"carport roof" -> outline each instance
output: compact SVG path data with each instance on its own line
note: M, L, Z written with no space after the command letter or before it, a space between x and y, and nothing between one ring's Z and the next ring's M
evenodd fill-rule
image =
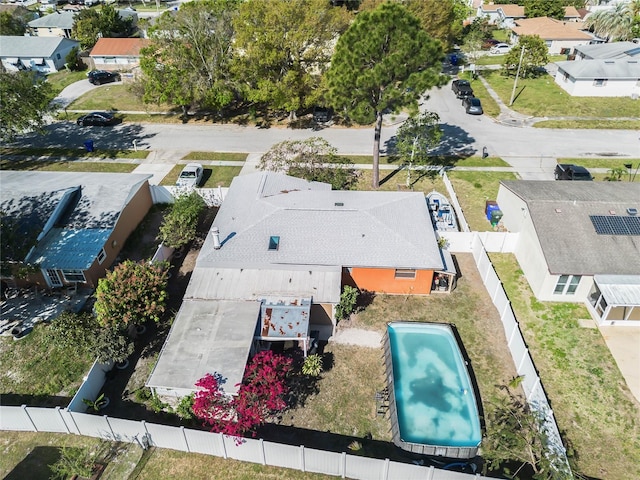
M257 301L184 300L175 319L156 365L147 383L148 387L187 390L196 391L195 383L206 374L218 373L227 381L222 387L227 394L236 394L244 373L260 312L261 303Z

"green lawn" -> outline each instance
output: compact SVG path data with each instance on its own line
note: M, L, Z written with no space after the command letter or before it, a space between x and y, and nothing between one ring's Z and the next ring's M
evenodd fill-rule
M193 151L182 157L182 160L197 161L245 161L247 157L248 153L228 152L207 152Z
M122 85L107 84L88 92L72 103L67 110L109 110L118 111L122 110L135 111L168 111L171 109L158 106L145 104L130 89L127 85L121 84Z
M565 116L588 117L623 117L638 118L638 102L628 98L617 98L573 97L559 87L548 74L535 79L520 79L518 83L517 96L512 108L521 113L536 116ZM486 72L481 73L507 105L511 95L514 81L513 77L504 77L498 72Z
M448 174L464 213L464 215L472 231L492 231L493 228L485 216L485 204L486 200L496 200L500 180L511 180L516 179L515 174L508 172L477 172L451 171Z
M14 341L12 337L0 337L0 364L5 366L0 377L0 391L8 396L12 394L32 396L55 396L72 397L76 390L81 384L83 375L88 371L94 360L91 356L83 356L72 350L59 348L50 344L47 332L48 324L37 324L32 332L19 342ZM27 396L25 403L32 403ZM55 400L51 406L59 404Z
M200 187L205 188L214 188L218 186L228 187L235 176L239 175L242 167L224 166L204 166L204 173L205 183ZM176 182L180 173L184 167L184 165L175 165L171 171L165 176L160 184L166 186L175 185Z
M73 71L63 70L58 72L47 75L47 80L52 86L56 94L62 91L66 87L71 84L81 80L87 79L87 71Z
M640 120L556 120L547 120L534 123L533 126L536 128L550 128L573 129L608 129L631 130L636 130L640 129Z
M540 302L535 299L513 254L490 254L491 260L505 288L550 401L564 439L569 443L573 466L576 471L591 478L616 479L640 478L640 406L628 390L623 378L598 329L580 328L578 319L591 318L583 305L564 303Z
M76 158L129 159L146 159L150 152L143 150L123 150L101 149L90 152L83 148L37 148L25 147L23 148L0 148L0 153L3 157L15 155L16 156L43 157Z

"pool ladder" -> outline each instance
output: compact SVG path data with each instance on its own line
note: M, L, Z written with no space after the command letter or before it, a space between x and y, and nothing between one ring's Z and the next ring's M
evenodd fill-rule
M389 391L387 386L381 391L375 392L376 408L377 415L384 415L388 412L389 408Z

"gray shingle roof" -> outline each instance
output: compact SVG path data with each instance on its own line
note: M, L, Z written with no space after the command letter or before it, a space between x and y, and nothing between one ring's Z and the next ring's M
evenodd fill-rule
M314 183L270 172L260 172L255 174L236 177L213 224L219 228L223 247L216 251L210 234L206 240L198 259L198 266L207 267L218 266L237 267L275 265L331 265L351 267L442 269L443 264L423 194L410 192L331 191L327 185ZM280 244L278 250L268 250L270 236L280 236Z
M619 42L597 44L581 45L575 47L575 51L583 54L590 59L628 59L631 57L640 58L640 45L629 41Z
M590 220L589 215L610 215L612 210L618 215L627 215L627 208L631 207L640 209L640 184L627 182L582 182L560 181L501 181L503 186L525 201L550 272L554 274L592 275L596 274L635 275L640 274L640 236L610 235L598 235Z
M59 11L28 22L28 26L32 28L57 28L69 30L72 29L76 12L68 12Z
M68 39L60 37L41 37L19 36L0 36L0 57L35 57L50 58L59 48L68 44L76 46L80 44L78 41Z
M578 79L616 79L620 80L629 79L640 79L640 59L635 60L593 60L567 61L555 62L560 70L566 72L572 77Z

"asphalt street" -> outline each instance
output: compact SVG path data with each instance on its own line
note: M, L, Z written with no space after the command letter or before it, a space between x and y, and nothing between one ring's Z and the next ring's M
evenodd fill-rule
M81 147L86 139L94 140L96 148L132 148L133 144L138 148L164 152L157 157L164 161L183 152L194 151L213 151L258 153L267 151L273 144L285 140L298 140L316 136L322 136L344 154L368 154L372 152L373 127L344 128L335 126L317 129L265 128L250 126L187 123L183 124L127 123L113 127L78 127L74 123L62 121L50 124L45 135L32 134L26 135L17 141L18 145L45 147ZM489 155L522 162L540 167L560 157L617 157L640 158L640 132L631 130L586 130L544 129L503 125L486 116L467 115L449 86L433 89L420 108L438 112L445 135L441 153L480 154L485 146ZM392 147L395 133L401 118L389 115L382 132L382 150ZM79 95L92 86L83 80L77 87ZM65 93L65 104L74 94Z

